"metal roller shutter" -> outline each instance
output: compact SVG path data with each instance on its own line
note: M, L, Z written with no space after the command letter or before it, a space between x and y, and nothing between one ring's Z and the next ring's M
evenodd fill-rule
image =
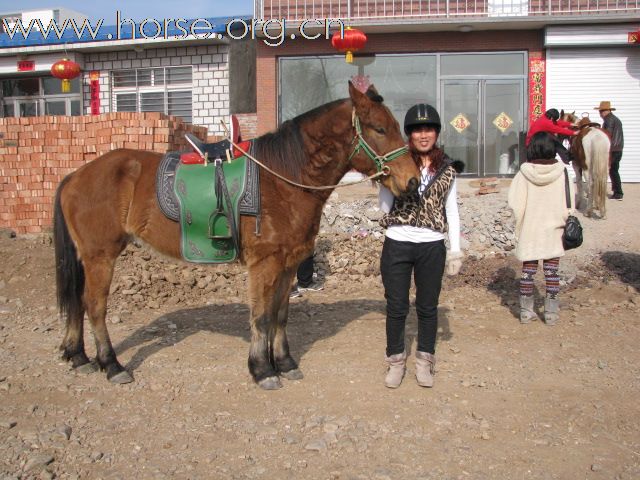
M640 182L640 136L636 132L640 131L640 47L615 47L613 48L548 48L547 53L547 76L546 80L547 94L546 107L575 111L579 115L584 112L588 113L592 120L601 122L598 112L592 108L602 100L610 100L616 109L615 113L622 122L625 135L625 143L620 170L622 182Z

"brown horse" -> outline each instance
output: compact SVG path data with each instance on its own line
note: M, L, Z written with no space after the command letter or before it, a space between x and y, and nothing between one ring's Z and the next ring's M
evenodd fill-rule
M97 363L113 383L127 383L134 379L117 360L105 323L108 296L116 259L131 240L137 237L161 253L180 259L180 226L163 215L156 201L156 173L162 154L122 149L107 153L69 175L61 182L56 195L54 221L58 302L61 313L66 317L66 333L60 348L73 367L86 371L96 369L85 353L83 335L84 313L88 314L97 348ZM285 123L275 132L254 140L254 156L286 179L309 186L335 185L352 168L368 176L383 170L388 174L381 181L397 196L416 190L420 172L405 147L398 124L372 85L364 95L349 82L350 98L329 103ZM242 216L240 223L241 262L248 268L251 339L248 364L253 379L264 389L281 388L279 376L291 379L303 378L296 362L290 355L286 331L290 289L298 264L312 252L323 207L332 190L311 190L292 185L263 170L261 177L261 233L256 235L255 218ZM392 162L385 154L395 151Z

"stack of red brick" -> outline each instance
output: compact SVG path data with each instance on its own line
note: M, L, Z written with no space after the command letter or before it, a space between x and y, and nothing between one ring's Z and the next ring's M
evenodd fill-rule
M92 116L51 116L20 118L0 118L0 173L2 177L0 185L0 228L9 228L20 234L29 233L39 233L50 228L52 224L53 201L58 183L69 173L101 155L119 148L156 151L162 153L167 151L188 149L183 135L189 131L203 140L207 138L207 128L184 123L181 119L154 112L140 113L121 112Z

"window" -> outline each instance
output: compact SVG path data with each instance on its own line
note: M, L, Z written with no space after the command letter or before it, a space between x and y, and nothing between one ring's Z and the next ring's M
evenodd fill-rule
M184 67L148 68L124 70L116 70L112 72L112 99L113 111L148 112L160 112L181 117L188 122L192 122L192 66Z
M16 116L23 117L45 115L81 115L81 79L77 77L71 81L71 92L63 93L61 87L61 80L48 75L48 77L31 77L12 79L4 79L0 81L0 115L4 117L11 117Z
M454 76L465 75L522 75L526 70L525 56L521 53L498 53L494 54L474 53L468 54L443 54L441 58L441 75L445 76L450 75Z
M405 113L410 106L420 102L435 103L437 79L436 74L437 57L433 55L379 55L375 57L355 57L353 64L347 64L342 57L320 57L284 58L280 60L280 72L281 76L280 121L285 121L316 107L334 100L348 97L348 80L355 75L366 75L384 98L385 103L399 122L403 121Z

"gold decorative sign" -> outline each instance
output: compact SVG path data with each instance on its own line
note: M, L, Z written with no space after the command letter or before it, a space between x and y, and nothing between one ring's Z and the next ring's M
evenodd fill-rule
M458 133L462 133L463 131L471 125L471 122L467 119L463 113L459 113L456 117L454 117L450 123L458 132Z
M493 124L503 133L510 128L513 124L512 120L505 112L501 112L493 121Z

